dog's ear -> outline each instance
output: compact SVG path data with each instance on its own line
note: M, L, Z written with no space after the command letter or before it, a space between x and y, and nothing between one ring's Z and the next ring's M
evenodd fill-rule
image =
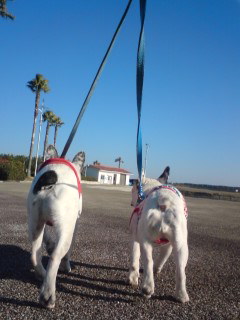
M170 168L168 165L163 172L157 180L163 184L166 184L168 180L168 178L170 174Z
M56 149L53 145L49 145L46 150L45 155L45 160L47 160L53 158L58 158L58 153Z
M80 170L80 173L84 165L85 159L85 152L80 151L82 152L77 153L73 159L73 161L72 161L74 164L79 166Z

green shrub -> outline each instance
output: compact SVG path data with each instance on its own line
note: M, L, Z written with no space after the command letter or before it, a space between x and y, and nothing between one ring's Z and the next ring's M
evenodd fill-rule
M82 175L81 180L89 181L93 181L97 182L97 179L92 177L87 176L83 176Z
M22 156L4 155L0 155L0 180L6 181L7 180L18 180L16 181L24 180L26 177L26 170L25 165L26 161L26 157Z

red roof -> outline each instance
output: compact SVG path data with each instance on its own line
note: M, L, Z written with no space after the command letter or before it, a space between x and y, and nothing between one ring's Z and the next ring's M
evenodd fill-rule
M8 159L2 158L0 159L0 163L9 163L10 161Z
M97 170L109 171L122 173L126 174L130 174L130 172L124 169L115 167L111 167L102 165L89 165L89 167L99 169Z

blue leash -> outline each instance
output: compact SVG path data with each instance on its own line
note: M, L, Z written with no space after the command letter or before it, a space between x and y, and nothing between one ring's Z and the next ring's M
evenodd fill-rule
M140 201L144 199L144 194L142 188L142 144L141 121L142 98L143 85L144 75L144 49L145 45L144 36L144 27L146 7L146 0L140 0L140 11L141 23L141 27L138 45L137 60L137 77L136 81L137 89L137 106L138 116L137 139L137 143L136 147L137 151L137 163L139 178L139 185L138 189L139 199Z
M132 2L132 0L129 0L123 15L119 23L111 41L99 68L94 79L87 95L81 109L79 113L76 121L72 130L65 146L61 155L61 158L64 158L66 155L74 137L76 133L77 129L85 111L96 86L98 80L102 72L106 62L114 43L118 33L127 14L129 9Z
M146 0L140 0L140 5L141 27L138 45L137 60L137 77L136 81L137 89L137 105L138 117L137 140L137 147L136 145L137 153L137 163L139 178L139 199L143 201L144 197L142 186L142 144L141 121L142 96L144 73L144 26L146 7ZM104 57L98 70L83 104L73 128L61 155L61 159L65 157L76 133L77 129L85 111L96 86L98 80L102 72L106 62L122 24L127 14L131 4L133 0L129 0L129 1L122 17L115 32L113 37Z

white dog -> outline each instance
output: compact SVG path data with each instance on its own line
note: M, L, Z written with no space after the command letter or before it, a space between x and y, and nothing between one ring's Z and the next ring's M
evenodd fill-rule
M142 179L143 192L145 196L144 200L138 204L138 185L134 185L132 191L132 204L135 208L131 217L130 224L130 228L132 236L132 240L131 257L129 275L129 283L133 286L138 286L140 250L143 258L143 265L144 273L142 287L142 293L149 299L154 292L154 273L159 273L173 250L176 266L176 296L177 300L183 303L189 301L188 294L186 290L186 280L185 269L188 258L187 229L187 209L185 201L180 192L175 188L166 184L168 179L170 169L168 166L157 180L145 178ZM153 264L153 260L152 256L153 246L159 246L159 259Z
M32 251L31 260L37 277L43 279L39 300L41 304L48 308L54 308L56 299L55 294L56 278L61 259L62 261L61 266L64 271L71 271L69 260L70 249L77 219L82 210L82 196L80 178L80 173L85 160L85 152L79 152L74 158L72 163L58 157L56 149L52 146L49 146L47 152L47 159L41 167L33 181L30 189L27 201L28 212L29 237L32 244ZM47 245L47 250L51 253L46 271L41 263L41 249L43 238ZM46 230L45 225L51 225L56 232L56 243L54 246Z

